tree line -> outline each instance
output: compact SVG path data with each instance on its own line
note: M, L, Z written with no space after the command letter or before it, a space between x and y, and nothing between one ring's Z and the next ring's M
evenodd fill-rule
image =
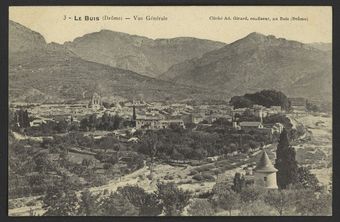
M262 91L249 94L248 93L242 96L235 96L230 99L229 104L233 106L234 106L235 109L240 108L250 108L254 106L252 105L261 105L267 107L275 106L279 106L283 109L288 111L290 107L290 103L288 98L285 94L280 91L272 90L262 90Z
M263 216L302 215L310 216L321 215L331 215L331 194L324 190L316 193L313 189L307 189L292 186L283 190L267 190L260 187L247 187L238 192L234 191L226 182L220 182L215 184L211 192L198 194L178 188L176 184L172 183L157 183L155 192L147 192L142 188L136 185L129 185L119 188L113 192L106 191L93 193L86 189L78 195L65 182L53 190L49 190L42 200L44 212L45 216L152 216L178 216L182 215L201 216L212 216L222 212L226 212L231 216Z

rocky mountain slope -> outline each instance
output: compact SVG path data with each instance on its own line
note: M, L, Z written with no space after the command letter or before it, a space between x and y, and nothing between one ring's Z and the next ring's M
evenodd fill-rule
M168 70L169 67L173 65L195 57L200 57L206 52L220 48L225 45L224 43L207 40L185 37L169 39L157 39L155 40L141 36L131 35L124 33L107 30L102 30L99 32L91 33L75 39L71 42L66 42L64 45L73 52L86 60L108 65L114 67L130 70L151 77L155 77Z
M10 35L9 42L9 49L11 53L22 52L24 52L28 50L35 50L44 48L46 46L46 42L43 36L39 33L33 31L23 26L18 23L11 21L9 21L9 31Z
M205 54L200 58L195 58L173 66L166 72L160 76L161 79L191 85L224 91L230 95L237 95L257 91L263 89L275 89L280 90L289 96L301 96L313 99L324 99L331 100L332 80L332 74L331 53L319 50L306 44L272 36L267 36L257 33L252 33L244 38L234 42L219 49L211 51Z
M63 45L52 43L47 44L42 35L10 20L9 27L9 92L11 101L24 101L39 102L44 101L55 102L69 100L88 99L94 91L105 96L131 98L141 97L147 100L228 99L235 95L239 95L265 89L275 89L283 92L290 97L297 96L315 100L331 101L332 85L332 74L331 51L319 50L314 46L271 36L267 36L257 33L252 33L242 39L221 47L222 43L208 41L190 38L181 38L157 40L104 30L100 32L86 35ZM159 72L165 71L157 80L126 69L136 69L148 75L155 75ZM107 61L93 61L96 58L107 58ZM201 56L202 51L208 51ZM101 63L112 63L107 65Z
M17 101L24 102L56 102L86 99L90 98L94 92L100 93L104 96L114 96L128 98L143 98L147 100L186 99L192 96L198 98L208 95L207 90L201 90L194 87L175 85L172 83L144 76L130 71L117 68L84 60L64 46L59 44L53 43L47 44L41 35L17 23L11 21L9 24L9 38L10 42L9 59L9 94L11 102Z

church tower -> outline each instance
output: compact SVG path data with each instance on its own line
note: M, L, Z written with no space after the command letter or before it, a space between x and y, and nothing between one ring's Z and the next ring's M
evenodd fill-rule
M254 178L255 176L255 185L261 186L265 188L272 189L278 189L277 183L277 179L276 174L278 170L274 167L265 150L264 149L260 160L259 162L258 162L256 167L254 171L255 171Z

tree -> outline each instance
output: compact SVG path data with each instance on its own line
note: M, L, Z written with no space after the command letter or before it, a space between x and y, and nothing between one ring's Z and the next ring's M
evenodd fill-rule
M84 166L88 167L92 165L93 164L93 160L88 158L83 158L82 162L82 166Z
M191 158L194 159L198 160L202 160L207 154L206 150L205 150L202 148L197 148L199 149L194 149L192 152Z
M242 96L235 96L233 97L232 97L229 103L230 103L230 105L234 106L234 109L243 108L247 107L248 108L252 107L253 106L253 102L250 100Z
M43 153L39 153L36 157L35 155L34 160L36 167L35 166L37 172L43 173L47 172L49 170L53 169L53 167L52 163L48 157L48 153L44 152L41 152Z
M204 199L196 199L189 205L188 212L191 216L213 216L215 212L215 211L212 205L208 200Z
M264 195L265 195L266 191L261 187L247 187L241 190L243 191L240 192L240 196L242 203L249 204L259 200L262 200Z
M262 91L250 94L248 94L248 93L243 96L236 96L232 97L229 103L235 107L233 108L242 108L246 107L250 108L251 107L255 104L260 105L267 107L274 106L281 106L282 109L288 110L290 106L289 101L286 95L279 91L273 90L262 90Z
M114 115L112 122L113 120L113 130L119 129L121 125L123 119L119 116L117 115L118 114Z
M238 193L240 193L245 186L245 180L244 176L239 173L235 173L235 175L233 181L234 184L232 186L232 190Z
M319 112L320 108L316 105L308 101L306 103L306 107L307 111L314 112Z
M137 119L136 114L135 106L133 106L133 110L132 121L132 127L136 127L136 117Z
M278 185L280 189L285 189L289 184L293 184L297 182L297 178L298 168L297 161L295 160L295 156L296 154L294 148L289 145L289 141L287 132L284 128L280 136L279 142L277 148L275 166L278 170L277 175L277 179Z
M141 144L140 144L138 149L143 153L149 156L150 158L150 175L154 174L153 173L154 161L159 151L160 141L160 139L156 133L149 131L144 137Z
M78 215L85 216L93 216L97 215L98 210L97 208L98 204L98 200L100 196L100 194L95 194L91 193L88 189L85 189L85 190L81 192L79 206L78 211Z
M119 143L118 139L115 138L111 136L107 136L103 138L100 141L99 148L100 146L100 148L105 150L105 152L109 149L114 149L115 146L119 145Z
M108 130L110 126L110 117L108 113L106 112L102 115L101 120L100 128L104 130Z
M171 155L171 158L175 160L183 160L184 158L183 154L179 153L176 149L173 149L173 151Z
M183 211L185 207L189 204L189 199L190 201L191 194L189 191L185 191L179 188L173 183L158 183L157 186L157 190L155 193L157 197L161 202L163 206L163 210L166 216L179 216Z
M162 213L162 207L156 195L152 193L150 194L146 193L144 189L140 187L136 186L132 186L128 185L128 186L118 188L117 192L123 196L132 204L138 209L139 209L139 215L142 216L156 216Z
M87 123L88 123L88 128L89 126L90 130L95 130L98 124L98 122L96 114L93 114L89 116Z
M44 214L44 216L73 216L77 215L78 210L77 208L78 204L78 200L75 191L71 190L67 190L60 188L56 186L54 189L48 189L46 194L43 199L43 206L42 208L47 211Z
M316 190L320 189L319 182L315 175L310 172L310 170L304 167L299 167L298 169L297 176L298 178L297 183L300 183L304 188L309 189Z
M89 126L89 122L87 118L83 118L80 122L80 129L85 130L83 131L88 131Z
M271 206L277 211L280 216L284 215L284 214L288 209L292 208L294 199L295 199L294 192L291 190L269 190L265 196L264 195L264 199L265 203Z
M123 196L116 192L115 193L111 193L109 196L104 198L100 201L98 213L103 216L138 216L138 209L132 204Z
M316 193L314 190L310 189L302 189L297 192L296 201L296 212L304 216L330 216L332 213L332 197L331 193L326 192Z
M228 187L221 187L218 189L217 190L215 186L215 189L213 188L214 195L212 197L212 203L216 206L228 211L230 216L232 215L232 210L236 209L239 207L240 199L239 195L234 191Z
M60 121L56 124L55 129L58 133L64 133L66 132L68 127L68 123L64 120Z
M28 112L29 111L21 109L19 110L18 110L15 116L15 117L18 121L19 127L22 128L26 128L30 126L30 124Z
M26 128L30 126L30 124L28 112L26 109L23 114L23 118L24 116L23 121L23 127Z

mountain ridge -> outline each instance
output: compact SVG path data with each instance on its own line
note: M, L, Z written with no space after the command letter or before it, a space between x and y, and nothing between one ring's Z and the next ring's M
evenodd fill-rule
M23 26L19 26L15 23L10 23L9 39L13 45L19 45L29 39L31 44L27 44L25 48L9 48L9 96L11 102L64 102L78 100L89 99L94 92L98 92L104 96L129 99L138 98L142 98L146 100L170 100L187 99L192 96L198 98L207 95L206 90L195 87L175 85L169 82L141 75L131 71L113 67L82 59L63 45L56 43L46 43L43 37Z
M9 21L9 62L10 92L11 98L19 98L25 100L24 96L31 96L37 100L50 99L54 100L81 99L85 90L93 92L101 88L105 91L104 94L130 98L137 96L149 99L163 100L172 99L205 99L214 98L226 99L236 95L253 92L264 89L275 89L280 90L289 96L301 96L313 99L324 99L331 100L332 88L331 51L318 49L312 45L254 32L234 42L222 46L212 50L203 47L207 52L190 59L178 58L177 51L182 48L181 43L186 44L188 40L198 41L188 48L201 44L202 40L189 37L181 37L169 39L152 39L145 37L116 32L109 30L102 30L96 34L90 33L75 39L73 42L83 41L85 36L91 36L84 39L91 42L89 49L87 44L81 49L90 56L97 55L98 50L94 53L92 49L102 38L112 40L119 50L113 51L122 65L128 65L127 60L133 65L142 66L144 71L153 71L149 58L139 51L141 47L156 59L160 58L159 50L163 54L173 50L169 57L174 56L179 62L173 65L167 64L162 68L170 67L157 79L123 68L97 62L80 55L67 44L47 43L43 36L15 22ZM169 49L169 42L176 42L178 48ZM101 48L107 48L107 41L103 41ZM130 38L120 38L125 35Z
M322 99L325 95L329 101L331 97L331 56L329 52L322 51L303 43L282 38L277 38L272 35L265 35L257 33L251 33L245 37L216 50L205 53L202 57L188 60L170 67L168 71L159 76L160 79L207 88L213 88L234 95L257 91L263 89L277 89L282 91L291 96L305 96ZM313 86L309 88L305 88L306 85ZM317 94L321 91L320 95Z
M167 70L171 66L184 60L200 56L209 51L223 46L226 44L220 42L189 37L179 37L168 39L161 38L153 39L147 37L135 35L104 29L98 32L89 33L70 41L63 43L67 48L84 59L107 65L133 71L151 77L156 77Z

